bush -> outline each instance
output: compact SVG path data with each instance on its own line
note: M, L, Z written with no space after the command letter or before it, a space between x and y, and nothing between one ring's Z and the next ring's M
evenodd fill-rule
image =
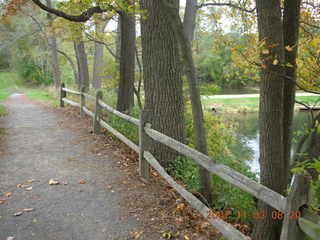
M17 66L17 72L21 78L22 83L31 86L46 85L50 85L53 81L49 73L45 72L44 73L39 65L38 65L31 59L29 60L25 59L23 60L18 62L16 68Z
M246 162L249 158L250 153L244 151L239 155L233 154L234 150L238 145L237 139L235 133L235 126L231 123L227 123L222 120L220 116L208 113L205 113L205 126L207 135L208 151L208 155L215 160L215 162L226 165L239 172L255 180L255 175L251 173L250 168ZM252 215L255 210L255 203L252 196L244 192L238 188L224 181L220 178L214 175L213 174L212 179L214 198L212 205L213 209L232 209L235 214L238 211L249 215L248 219L236 219L235 215L230 220L235 220L243 222L249 222ZM187 189L191 191L198 191L200 182L197 164L192 160L180 156L170 167L168 170L177 178L187 185ZM186 117L187 142L190 147L195 148L195 138L192 120L191 108L187 106Z

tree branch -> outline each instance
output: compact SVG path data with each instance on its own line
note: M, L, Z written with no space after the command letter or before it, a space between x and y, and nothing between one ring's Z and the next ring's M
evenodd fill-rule
M89 20L94 14L98 13L102 13L110 11L120 12L111 5L108 5L106 9L105 7L104 9L99 6L92 7L83 12L79 15L70 15L62 11L49 7L44 4L39 0L32 0L32 2L38 6L45 11L46 11L55 15L63 18L73 22L85 22Z
M238 5L234 4L230 1L229 2L221 3L212 2L210 3L203 3L199 5L198 4L198 8L200 8L210 6L218 6L222 7L225 6L234 8L248 13L252 13L257 9L255 8L251 9L247 9Z

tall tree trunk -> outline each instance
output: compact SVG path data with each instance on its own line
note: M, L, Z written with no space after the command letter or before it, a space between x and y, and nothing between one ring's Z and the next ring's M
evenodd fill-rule
M142 30L142 53L144 73L145 104L142 116L146 122L150 122L153 128L181 142L184 142L184 110L182 86L181 69L179 56L178 43L170 26L170 20L166 16L166 9L159 0L141 0L141 8L146 11L147 17L142 19L141 32ZM148 148L161 163L166 167L177 158L177 153L167 147L153 141L150 141ZM173 0L170 2L178 8L179 4L179 0Z
M197 4L198 6L197 0L187 0L186 3L185 11L184 15L183 26L185 35L190 43L191 43L191 47L194 38L194 34L196 25L197 9L198 11Z
M280 0L256 0L257 8L259 36L260 41L265 41L263 56L262 57L263 65L261 73L260 104L259 116L260 136L260 179L262 184L279 193L284 194L287 181L280 177L288 170L284 162L283 141L283 90L285 74L285 69L281 65L284 61L283 28L281 14ZM265 211L266 215L264 219L255 222L253 237L257 240L263 239L268 240L278 240L280 236L281 222L272 219L271 215L274 209L260 200L257 205L259 210Z
M57 41L56 36L54 30L52 30L52 32L49 37L48 39L50 44L49 44L51 49L52 61L53 76L54 82L55 87L58 88L60 87L61 77L59 62L57 47ZM48 13L47 16L49 22L49 26L52 26L53 24L53 19L52 15ZM52 6L52 4L51 0L46 0L48 8Z
M118 63L119 64L121 48L121 17L119 14L118 19L116 34L116 59L115 57L116 63Z
M286 67L286 77L284 81L284 103L283 126L284 156L285 169L289 169L291 154L291 147L293 130L292 128L293 118L295 99L295 84L297 76L296 70L297 70L296 60L298 51L299 30L300 12L301 4L301 0L286 0L284 3L283 19L284 39L284 46L290 46L285 52L285 59L286 63L290 63L293 67ZM289 171L283 172L284 181L288 181L286 182L289 183Z
M117 110L124 112L130 112L130 111L134 104L134 93L135 69L135 44L136 38L135 21L135 17L123 11L120 13L121 33L121 45L120 43L121 48L120 53L120 77L118 93L117 104Z
M103 55L104 57L103 51L104 53L104 45L100 43L96 42L95 41L94 48L95 48L94 55L93 71L92 82L92 86L95 88L101 88L102 79L103 79L104 62ZM96 35L99 36L102 32L103 34L106 24L106 23L102 24L96 23L95 25Z
M74 41L74 47L76 55L78 70L78 87L80 90L83 86L87 91L89 88L89 76L88 67L87 56L85 50L85 46L83 41Z
M201 98L199 90L197 83L197 77L195 65L193 60L191 42L194 30L195 25L190 22L186 24L181 22L179 14L179 9L175 9L174 6L170 6L170 4L166 4L167 11L166 12L170 20L171 26L177 39L179 43L181 52L185 65L185 73L189 83L190 98L192 106L193 125L195 130L196 140L196 149L201 152L207 155L208 154L207 145L206 135L204 125L204 119L202 107ZM210 205L212 201L211 184L211 177L209 171L201 167L200 168L200 182L201 180L200 192ZM194 16L192 18L195 24L196 12L193 12ZM186 28L191 27L188 25L193 25L192 32ZM188 16L185 15L184 19L190 20ZM193 4L196 4L196 1L193 1ZM185 14L189 14L187 10Z

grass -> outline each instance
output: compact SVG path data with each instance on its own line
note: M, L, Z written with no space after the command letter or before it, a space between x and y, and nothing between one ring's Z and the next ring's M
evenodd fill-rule
M56 96L55 98L55 90L54 90L50 88L22 88L22 91L25 93L28 98L33 100L41 102L46 103L52 106L58 106L58 101Z
M204 98L203 97L202 102L203 103L205 108L208 109L214 107L219 110L234 112L251 112L258 111L259 107L259 98L243 98L213 99ZM316 96L297 96L296 100L304 103L312 105L316 103L319 103L320 97Z
M6 72L0 72L0 102L5 100L6 98L12 94L14 88L15 90L16 86L18 79L17 75L12 73ZM6 114L7 113L6 108L2 105L0 103L0 116L2 116Z

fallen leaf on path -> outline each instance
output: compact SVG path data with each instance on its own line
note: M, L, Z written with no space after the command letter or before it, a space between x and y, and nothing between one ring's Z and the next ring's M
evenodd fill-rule
M21 211L19 212L17 212L13 215L16 216L20 216L24 213Z
M29 187L24 189L27 191L31 191L32 189L32 187Z
M23 212L31 212L35 209L31 208L27 208L23 209Z
M0 200L0 205L5 203L7 201L5 200Z
M18 188L22 188L23 184L17 184L16 187Z
M59 183L60 182L53 179L50 179L48 183L50 185L58 185Z
M132 238L137 239L142 235L143 231L139 231L141 232L131 232L130 234Z
M112 190L114 188L110 185L108 186L106 186L105 189L108 190Z
M8 197L12 196L12 192L9 192L5 193L5 196Z
M85 184L86 183L85 180L81 180L80 179L79 184Z
M36 180L32 179L28 179L27 182L30 183L34 182Z

